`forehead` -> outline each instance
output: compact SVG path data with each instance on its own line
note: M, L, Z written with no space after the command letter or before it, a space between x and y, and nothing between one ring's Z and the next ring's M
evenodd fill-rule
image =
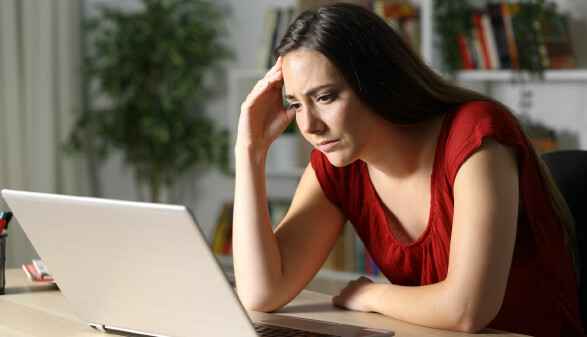
M324 84L333 84L344 80L334 65L321 53L311 50L300 50L286 54L283 58L282 69L285 87L288 94L295 94L301 91L305 91Z

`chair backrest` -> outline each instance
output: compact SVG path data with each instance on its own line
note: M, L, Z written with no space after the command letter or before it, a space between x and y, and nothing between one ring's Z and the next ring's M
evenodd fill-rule
M581 313L582 328L587 329L587 221L587 151L581 150L560 150L546 153L542 156L552 175L557 185L568 205L574 218L577 238L577 244L579 252L581 279L579 287L579 302Z

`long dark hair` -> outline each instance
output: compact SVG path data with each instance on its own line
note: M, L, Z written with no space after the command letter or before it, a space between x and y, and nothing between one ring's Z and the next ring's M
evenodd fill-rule
M531 150L538 165L543 185L549 200L559 218L567 246L570 251L572 263L578 281L578 255L575 243L575 230L572 216L565 201L540 156L531 144L527 133L519 120L509 108L500 102L486 95L457 86L445 80L428 67L405 39L384 20L364 7L346 3L339 3L304 12L292 23L280 44L274 51L275 58L300 49L307 49L320 52L334 65L362 101L371 109L389 122L397 124L413 124L444 113L452 107L471 101L486 101L494 103L504 109L516 123Z
M333 63L360 98L369 107L388 121L398 124L410 124L418 122L445 111L449 107L462 101L461 97L449 97L455 90L447 90L452 86L431 70L421 59L406 40L385 21L370 11L358 5L339 3L302 13L292 24L274 53L276 58L297 49L304 48L317 51L324 55Z

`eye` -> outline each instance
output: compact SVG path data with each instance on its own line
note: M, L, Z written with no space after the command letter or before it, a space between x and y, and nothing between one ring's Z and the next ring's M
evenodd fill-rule
M317 101L325 103L327 103L331 102L335 100L336 96L335 94L325 94L317 97Z
M301 108L301 104L296 102L289 104L288 109L290 110L299 111Z

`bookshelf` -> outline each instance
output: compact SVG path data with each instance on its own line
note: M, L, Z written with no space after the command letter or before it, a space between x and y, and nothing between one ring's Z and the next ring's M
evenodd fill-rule
M587 72L587 54L585 50L577 50L577 69L569 69L545 70L543 82L530 81L524 84L526 89L534 90L534 107L530 113L530 117L567 133L572 133L575 140L569 145L564 145L563 149L573 147L587 149ZM458 72L456 79L462 85L495 97L514 109L518 111L520 85L512 84L517 74L510 70L467 70ZM300 177L309 158L309 151L307 146L300 151L298 165L287 168L267 168L267 184L268 198L276 198L286 200L292 197ZM432 68L439 69L439 54L435 44L436 39L433 19L434 15L434 0L409 0L409 3L418 9L420 25L419 49L422 57ZM264 75L264 69L232 71L229 76L229 91L232 126L235 136L240 105L256 81ZM350 271L346 267L342 271L323 269L313 283L317 290L329 292L327 287L338 287L341 283L362 274ZM576 8L582 0L555 0L561 13L571 13L575 20L587 17L587 6L582 6L585 12L577 12ZM334 0L298 0L297 12L335 2ZM491 0L469 0L469 2L478 8L484 8ZM586 30L571 31L572 35L585 36ZM561 106L555 102L564 102L565 113L559 111ZM586 28L587 23L574 26L579 29ZM361 0L348 0L345 2L365 3ZM232 261L224 259L225 264L230 265ZM306 143L300 138L301 145Z

